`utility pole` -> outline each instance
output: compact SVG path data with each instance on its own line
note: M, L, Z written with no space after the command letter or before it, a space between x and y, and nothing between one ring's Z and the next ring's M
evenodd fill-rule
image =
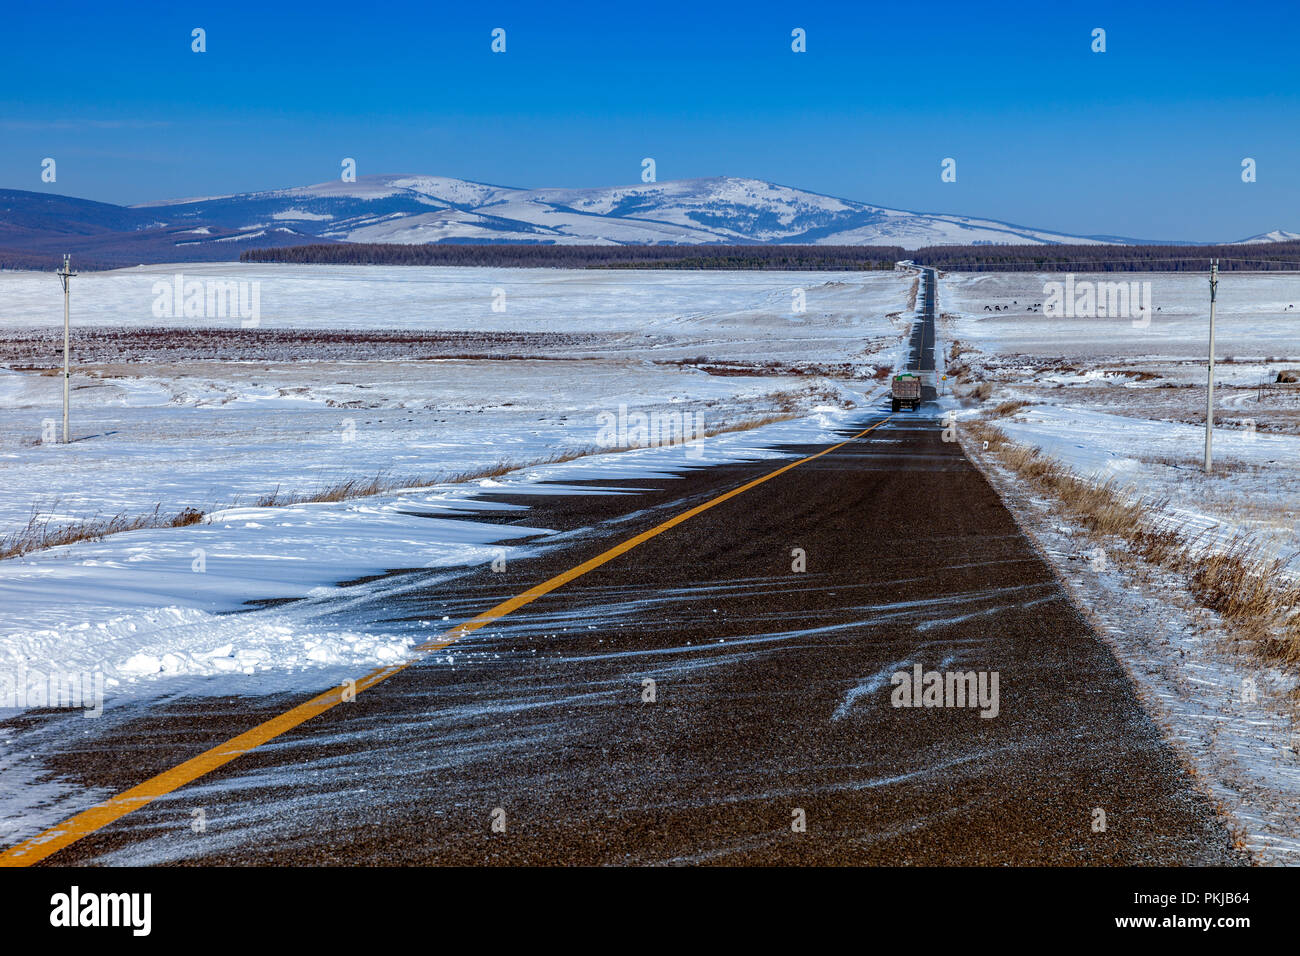
M1218 259L1212 259L1210 277L1210 315L1208 377L1206 423L1204 463L1204 470L1208 475L1212 470L1212 444L1215 344L1215 310L1217 294L1218 270Z
M69 429L70 370L69 366L70 344L69 296L70 288L70 278L75 275L70 268L70 255L65 253L62 271L58 273L62 281L64 296L64 372L63 395L63 443L68 443L70 439Z

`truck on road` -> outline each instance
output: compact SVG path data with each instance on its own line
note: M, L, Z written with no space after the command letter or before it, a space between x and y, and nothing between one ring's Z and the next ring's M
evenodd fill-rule
M921 401L921 394L922 384L919 375L907 372L893 376L891 391L891 410L896 413L904 407L914 410L918 409Z

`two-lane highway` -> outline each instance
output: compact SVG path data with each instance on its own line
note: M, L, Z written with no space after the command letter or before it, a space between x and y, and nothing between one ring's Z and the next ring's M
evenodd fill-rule
M1205 863L1233 861L1229 837L1161 739L1108 648L1089 629L987 483L928 419L893 420L862 439L763 483L656 536L460 642L461 659L436 655L60 850L48 862L396 863L400 862ZM657 482L631 506L625 497L530 499L529 522L587 530L540 558L390 599L387 617L469 616L553 576L674 515L756 478L763 465L727 465ZM257 724L293 700L176 701L68 750L59 769L90 786L125 789ZM924 670L997 673L997 715L985 718L973 707L894 707L891 676ZM195 808L206 816L205 832L191 830Z

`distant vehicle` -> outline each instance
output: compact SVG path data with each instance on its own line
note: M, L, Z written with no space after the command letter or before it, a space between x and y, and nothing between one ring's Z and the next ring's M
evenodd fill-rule
M893 377L891 392L891 410L896 413L905 406L913 410L918 409L921 401L921 380L917 375L909 373L903 373Z

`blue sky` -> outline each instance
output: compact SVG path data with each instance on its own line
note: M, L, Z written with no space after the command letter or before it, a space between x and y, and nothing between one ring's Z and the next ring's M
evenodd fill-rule
M641 158L655 157L659 180L720 175L747 176L898 208L981 216L1076 233L1188 240L1234 239L1275 228L1300 228L1300 4L998 2L901 4L729 3L343 3L166 3L10 5L0 37L0 185L123 203L307 184L336 178L342 157L355 157L359 173L421 172L516 186L594 186L639 182ZM57 183L40 182L42 158L57 159ZM492 28L507 30L507 53L489 51ZM957 159L957 183L940 182L940 161ZM193 27L207 30L207 53L190 52ZM790 32L806 29L808 53L791 53ZM1091 53L1091 31L1106 29L1107 52ZM1257 160L1257 182L1240 181L1245 156Z

